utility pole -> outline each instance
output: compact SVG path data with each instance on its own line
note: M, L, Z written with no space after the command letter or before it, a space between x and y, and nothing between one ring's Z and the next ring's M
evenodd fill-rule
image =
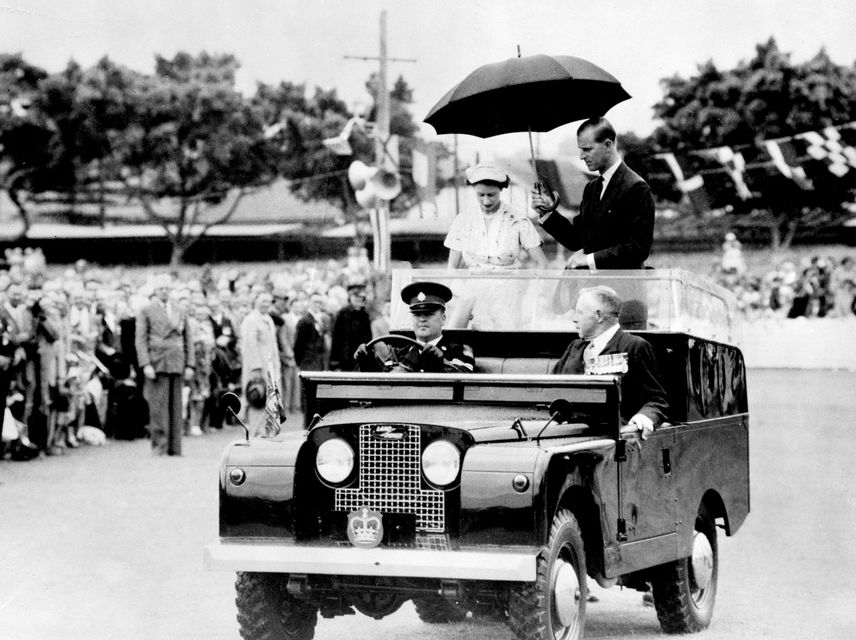
M393 166L386 149L390 136L390 105L387 78L387 66L389 61L400 62L416 62L416 59L400 58L387 58L386 22L387 12L383 9L380 14L380 41L379 56L344 56L345 59L379 60L379 69L377 93L377 107L375 137L375 167L380 171L393 171L397 172L398 168ZM391 238L389 228L389 203L379 199L377 206L371 211L374 242L374 267L379 270L388 270L391 259Z

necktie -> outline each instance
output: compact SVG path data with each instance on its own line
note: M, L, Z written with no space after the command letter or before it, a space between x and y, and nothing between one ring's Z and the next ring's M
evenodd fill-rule
M601 199L602 196L604 180L602 176L597 177L594 182L595 193L597 194L597 199Z

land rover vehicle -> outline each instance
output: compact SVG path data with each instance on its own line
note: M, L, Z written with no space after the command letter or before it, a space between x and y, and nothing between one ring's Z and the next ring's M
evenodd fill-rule
M236 571L238 618L243 638L312 638L317 619L358 611L380 619L411 598L421 619L431 623L461 619L467 612L504 618L520 639L581 638L586 614L587 577L606 587L652 588L658 618L665 632L697 631L711 623L719 570L716 529L733 536L749 512L748 415L745 369L737 338L736 305L731 294L688 272L653 270L603 272L455 272L421 270L394 272L393 293L412 281L431 280L447 284L455 295L447 310L447 336L472 346L476 357L475 374L360 373L324 372L303 373L307 393L306 428L233 444L225 453L220 473L220 537L205 548L208 568ZM573 337L572 308L579 289L601 284L613 287L623 299L621 326L651 342L670 405L669 420L644 441L621 424L619 375L553 375L552 367ZM395 299L391 324L395 334L407 335L410 324L407 306Z

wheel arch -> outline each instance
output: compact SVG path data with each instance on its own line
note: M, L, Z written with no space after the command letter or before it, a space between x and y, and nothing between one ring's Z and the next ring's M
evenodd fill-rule
M587 572L591 575L604 572L603 543L600 510L592 490L592 482L590 477L595 461L588 452L575 455L560 454L552 456L548 465L546 477L546 488L543 518L543 530L548 536L551 524L557 513L562 509L567 509L574 515L581 532L585 551ZM546 544L546 537L541 544Z
M565 488L556 505L553 515L561 509L569 509L576 519L582 535L586 559L587 573L591 576L604 573L603 537L600 516L600 510L590 490L583 486L576 484Z
M724 522L725 531L727 535L731 536L731 528L729 522L728 513L723 498L717 490L713 489L708 489L703 495L698 507L699 511L704 510L713 519L722 518Z

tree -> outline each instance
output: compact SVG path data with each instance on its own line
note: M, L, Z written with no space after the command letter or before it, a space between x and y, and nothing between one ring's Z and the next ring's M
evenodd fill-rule
M234 213L244 194L250 189L269 182L275 174L281 153L277 146L265 137L263 113L235 90L235 73L239 65L234 56L179 53L170 60L157 55L155 75L137 77L128 125L116 134L111 146L116 166L121 167L123 180L130 193L139 198L147 215L164 227L173 247L171 262L179 262L185 251L212 226L226 222ZM208 208L226 202L225 212L212 219L205 218ZM202 225L196 233L192 227Z
M366 126L353 128L348 138L353 154L346 156L338 155L323 145L323 140L338 136L353 116L334 90L315 89L310 97L305 85L283 82L276 86L259 84L253 102L262 112L272 137L283 151L278 171L290 181L293 192L303 200L325 200L334 204L347 213L356 214L358 210L346 175L349 165L357 159L373 166L375 160L374 142L369 130L375 117L374 109L368 116ZM410 158L413 137L418 129L407 107L412 101L412 91L404 79L399 77L390 92L390 133L399 136L399 158ZM403 208L416 191L408 172L402 172L402 195L397 200ZM378 79L373 73L365 85L369 93L376 102Z
M333 90L315 89L313 94L308 97L306 85L283 82L276 86L259 84L253 103L262 113L271 139L281 151L277 172L289 180L292 191L302 200L326 200L346 211L355 206L348 187L346 172L351 161L359 159L371 164L374 147L365 132L357 129L353 130L349 140L353 152L353 156L339 156L323 145L323 139L338 137L351 116L345 104Z
M4 185L27 223L26 196L31 199L52 200L72 211L79 202L98 202L104 212L109 195L140 202L146 215L164 228L172 244L171 262L180 261L185 251L210 228L231 218L246 191L269 182L276 174L282 154L280 147L265 136L263 113L235 90L235 73L239 64L233 56L179 53L171 59L158 56L153 76L130 71L105 58L88 71L71 61L61 73L49 74L25 64L19 55L0 57L0 134L3 143ZM222 212L212 216L210 207L226 203Z
M31 65L24 60L21 54L0 54L0 183L18 210L23 222L22 236L26 234L30 225L28 211L21 194L29 185L36 182L36 175L41 173L52 163L54 155L51 143L53 135L48 122L32 108L32 102L37 95L39 83L48 75L45 70Z
M409 106L413 101L413 91L403 77L399 76L393 84L389 98L389 108L390 112L389 125L390 135L398 136L399 146L398 150L400 163L399 172L403 192L392 202L391 210L396 211L406 210L414 203L416 195L416 187L412 179L411 162L413 147L413 142L418 131L418 126L414 121ZM378 73L372 73L366 84L367 90L377 105L379 78Z
M780 51L774 39L770 38L767 42L757 45L755 56L730 70L720 70L710 61L699 66L697 75L687 78L676 75L661 81L664 92L663 99L654 106L655 116L663 122L651 136L656 148L661 151L694 151L721 146L755 145L762 140L779 138L851 122L856 114L856 67L835 65L822 48L810 61L792 65L789 54ZM760 181L759 198L730 204L735 213L756 212L770 226L774 245L789 243L801 221L815 214L818 208L842 211L842 204L852 198L852 183L840 180L823 181L813 190L802 189L771 166L765 178Z

